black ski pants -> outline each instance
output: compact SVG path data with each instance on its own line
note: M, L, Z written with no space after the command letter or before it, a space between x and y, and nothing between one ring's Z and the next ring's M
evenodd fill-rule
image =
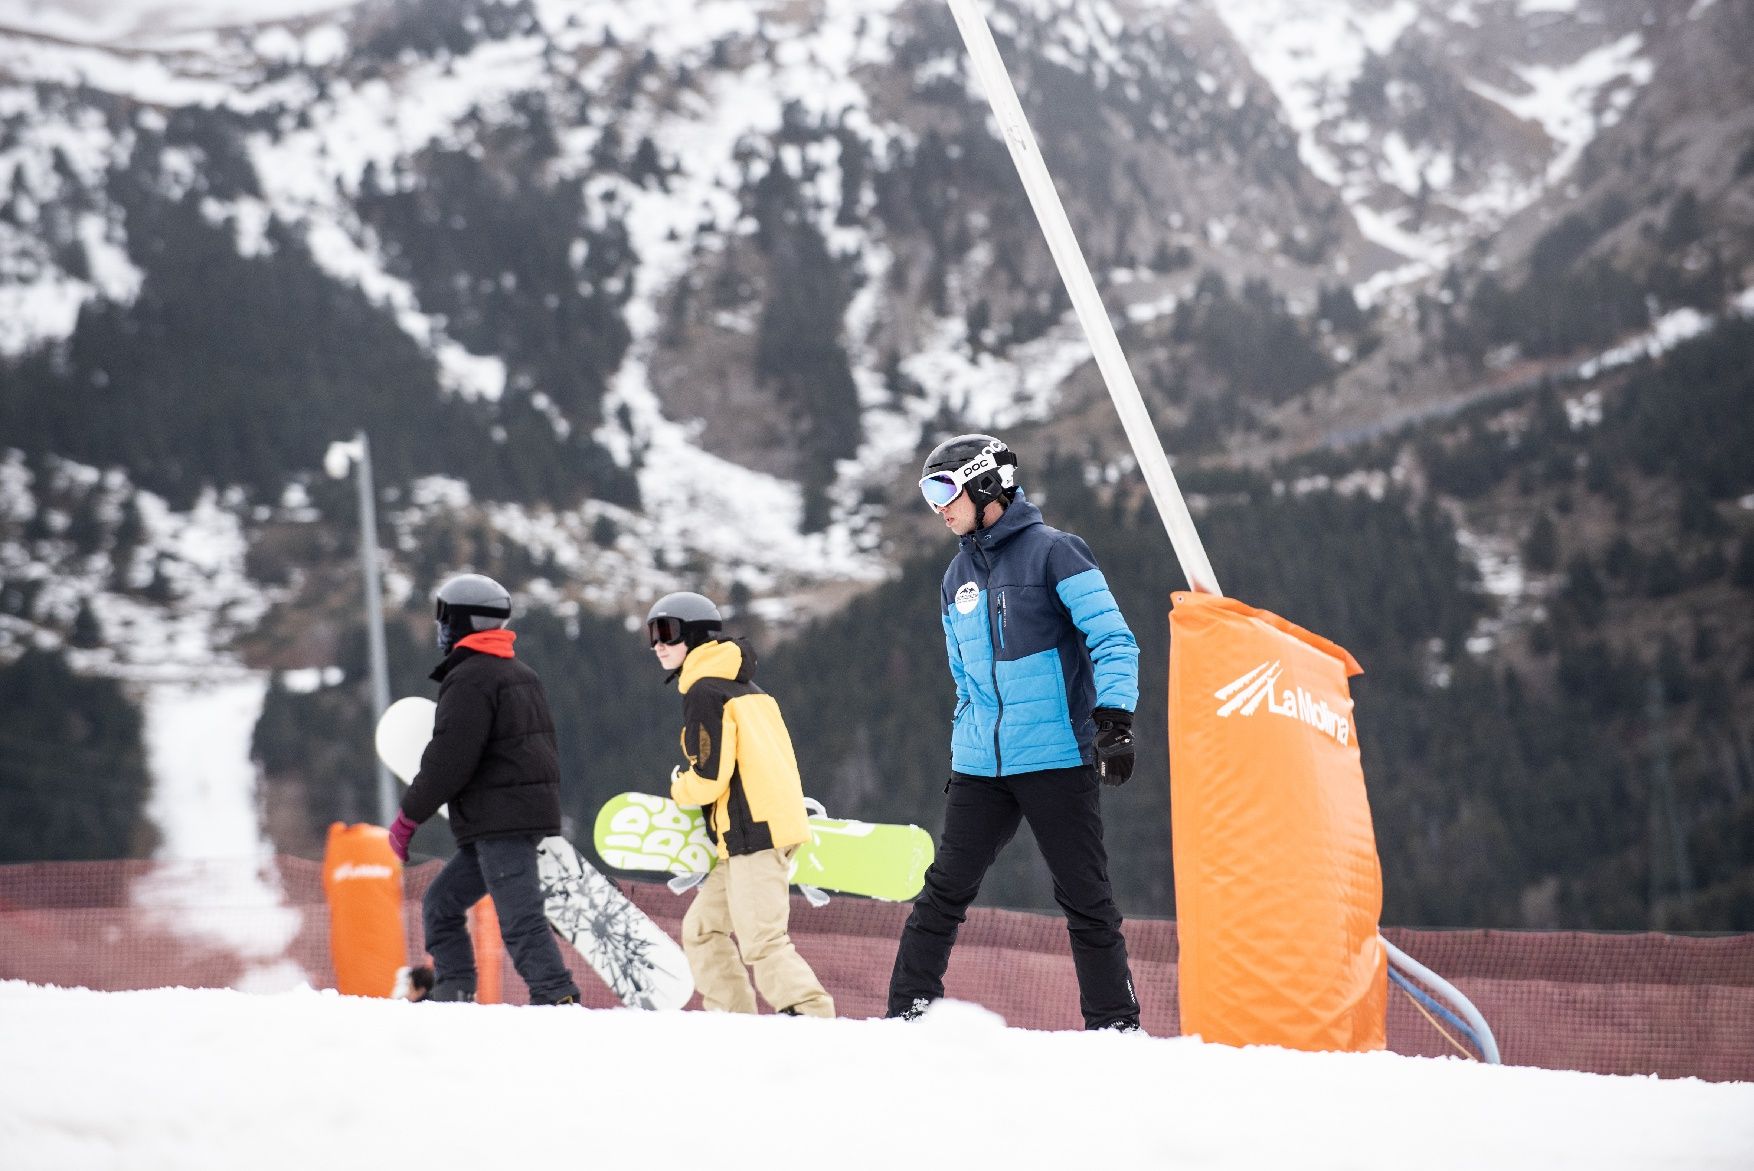
M1024 820L1028 822L1053 878L1055 897L1066 917L1084 1021L1092 1029L1137 1022L1139 1014L1118 912L1107 872L1099 798L1100 783L1094 767L1086 766L994 778L953 775L949 786L944 827L937 852L902 934L889 989L887 1011L892 1017L907 1011L917 999L935 1000L943 996L943 979L957 934L990 866Z
M467 928L467 911L486 894L492 894L502 939L517 971L528 987L532 1004L554 1003L570 995L576 1003L580 993L562 958L558 944L546 918L537 865L537 836L479 839L461 846L426 891L422 907L426 946L434 961L435 981L475 985L474 949Z

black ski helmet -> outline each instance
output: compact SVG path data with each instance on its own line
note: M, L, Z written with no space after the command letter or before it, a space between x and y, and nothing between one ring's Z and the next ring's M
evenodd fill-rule
M480 574L466 573L447 579L437 591L435 609L435 638L440 651L449 653L459 640L474 632L503 627L511 617L511 600L508 590L492 579Z
M935 476L948 476L967 490L975 507L977 528L987 504L996 501L1007 505L1016 493L1015 471L1018 465L1017 457L1002 440L988 434L964 434L955 436L938 444L926 458L922 467L921 483Z
M663 597L651 607L645 622L649 645L683 643L691 650L715 637L722 629L722 616L714 603L703 595L692 592L674 592Z

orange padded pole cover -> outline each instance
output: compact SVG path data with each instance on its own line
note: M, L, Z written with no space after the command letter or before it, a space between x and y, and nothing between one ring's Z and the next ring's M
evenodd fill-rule
M367 824L348 826L338 822L328 828L322 881L330 912L331 956L340 993L389 998L393 993L397 971L407 963L402 908L402 865L391 849L386 828Z
M1346 649L1268 612L1216 595L1180 592L1172 596L1169 704L1173 849L1180 949L1179 996L1182 1032L1231 1045L1268 1044L1304 1050L1367 1050L1385 1047L1388 963L1377 932L1383 891L1347 678L1363 671Z

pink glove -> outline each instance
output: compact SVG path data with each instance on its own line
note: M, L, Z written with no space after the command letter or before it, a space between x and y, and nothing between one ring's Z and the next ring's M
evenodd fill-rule
M399 810L388 830L391 848L400 861L406 863L408 859L408 845L418 826Z

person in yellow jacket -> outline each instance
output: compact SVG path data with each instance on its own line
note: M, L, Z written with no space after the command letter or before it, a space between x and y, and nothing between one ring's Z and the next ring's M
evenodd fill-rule
M681 742L690 767L673 770L671 796L679 805L701 807L721 861L703 881L683 921L682 944L706 1010L756 1013L755 989L774 1010L789 1015L833 1017L835 1004L789 938L789 872L792 855L810 835L800 776L791 740L776 701L752 682L754 653L739 641L721 640L722 620L717 607L703 595L681 591L660 599L649 611L646 628L651 648L684 697L684 723Z

